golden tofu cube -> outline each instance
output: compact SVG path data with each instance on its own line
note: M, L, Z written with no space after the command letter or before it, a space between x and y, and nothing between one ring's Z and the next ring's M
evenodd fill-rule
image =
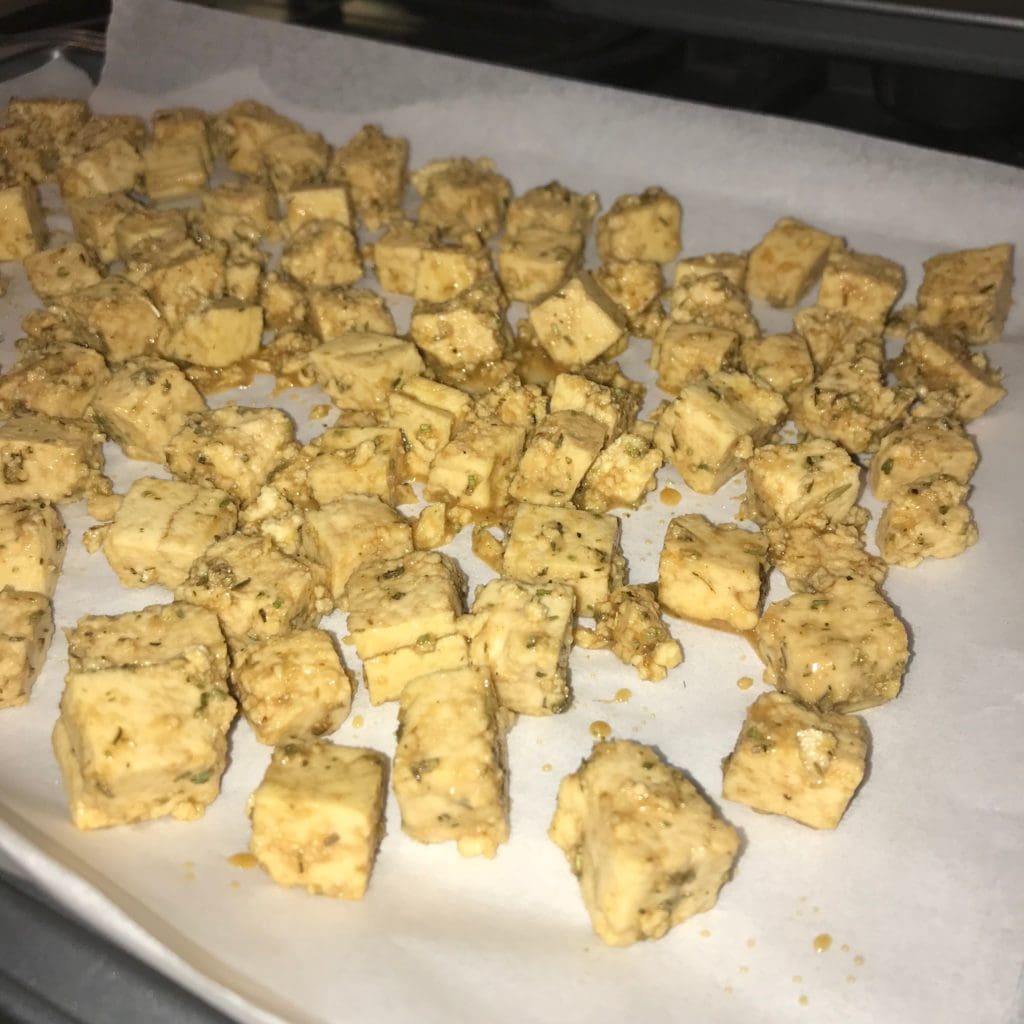
M497 249L497 274L508 299L530 303L538 302L563 286L581 266L585 238L581 232L556 230L546 226L538 225L521 228L513 234L506 232Z
M645 388L621 374L615 374L606 384L583 375L566 373L559 373L552 382L550 389L550 414L573 411L586 414L603 426L605 441L613 440L633 427L644 398Z
M740 348L740 359L743 370L757 382L785 396L813 380L815 369L806 341L796 333L770 335L757 339L744 339Z
M739 351L740 336L734 331L693 322L683 323L667 320L657 335L652 353L651 365L656 370L658 387L670 394L678 395L687 385L703 377L735 368Z
M717 252L679 260L674 269L673 276L673 285L681 285L711 274L718 274L723 276L738 289L745 290L748 258L748 253Z
M206 188L209 176L209 166L201 145L186 141L154 141L143 150L143 182L145 191L151 200L160 200L190 195Z
M614 507L638 508L646 495L656 487L656 474L664 460L661 451L646 438L634 433L627 432L620 435L599 454L584 478L575 498L578 507L591 512L603 513Z
M894 493L879 520L875 538L881 556L888 563L912 569L927 557L945 559L957 556L977 542L979 534L970 510L965 501L969 488L951 476L940 474L910 484Z
M199 148L208 167L213 166L213 156L208 133L206 112L197 108L179 107L156 110L151 117L151 133L154 142L191 143Z
M255 355L259 351L263 332L263 311L259 305L247 305L231 299L223 299L212 303L186 316L177 329L164 338L159 347L161 354L176 361L212 368L223 368Z
M259 288L259 300L264 312L264 323L268 329L281 332L303 327L308 314L306 289L275 271L263 275Z
M34 500L18 500L0 504L0 588L40 593L52 599L66 551L67 532L59 510L46 502Z
M127 138L113 136L74 156L62 165L57 176L63 198L68 199L135 191L143 172L143 161L137 148Z
M84 247L77 241L55 249L49 249L27 255L24 260L26 273L30 284L38 297L44 301L97 284L101 279L101 274Z
M43 593L14 589L6 585L0 591L0 709L23 705L28 701L31 690L43 666L54 630L52 605L48 597Z
M227 287L225 261L219 252L201 250L194 253L186 254L155 267L142 276L139 282L170 327L177 328L188 316L199 312L210 303L223 298Z
M593 219L600 207L600 200L595 193L584 194L576 193L555 180L545 185L531 188L511 201L506 216L506 236L519 234L523 231L542 226L558 232L585 235L589 230Z
M119 223L128 215L142 209L141 204L122 193L116 193L110 195L69 199L66 205L76 239L83 244L95 259L105 264L114 263L119 257L116 234Z
M843 250L846 246L843 240L790 217L783 217L749 253L746 282L746 289L752 297L762 299L777 307L791 307L796 305L821 274L830 253Z
M566 285L530 310L529 321L535 332L538 344L556 363L569 369L579 368L591 362L617 344L625 335L625 322L617 306L587 272L582 272L569 281Z
M380 238L370 246L371 257L378 280L382 289L389 292L411 295L415 292L419 265L424 252L436 243L437 236L434 230L407 220L398 220L388 226Z
M0 414L7 416L27 412L77 420L86 418L97 391L109 378L110 374L103 356L95 350L74 344L51 343L38 348L28 349L11 369L0 378Z
M82 421L57 419L37 414L9 418L0 429L0 501L23 499L40 499L57 503L74 502L102 485L103 456L100 437L90 425Z
M12 261L19 260L42 249L47 239L47 230L44 216L38 202L38 197L33 184L24 183L0 189L0 261Z
M445 302L417 302L410 321L409 337L428 358L441 367L461 368L500 360L511 343L512 337L492 283L472 287Z
M624 195L617 198L608 212L598 219L596 233L597 247L602 260L641 260L665 263L675 258L679 253L682 210L680 202L658 186L651 186L638 195Z
M232 244L242 239L256 241L265 236L273 236L276 226L276 203L272 192L264 185L254 182L229 181L201 194L201 230L198 234L208 234L212 237Z
M953 419L929 419L913 421L885 436L869 465L868 478L872 492L879 501L888 501L898 492L915 483L941 473L966 486L977 467L979 456L977 445L959 422Z
M139 210L129 212L119 220L114 232L120 260L130 265L157 264L166 262L168 253L174 251L179 245L185 244L195 251L195 243L188 238L188 223L184 211L179 209L140 208Z
M344 183L348 188L357 212L368 229L374 232L400 211L402 195L405 186L408 161L409 145L407 138L386 136L376 125L366 125L334 153L328 171L328 181Z
M368 289L362 288L336 289L318 289L307 292L309 326L320 339L325 341L355 332L364 332L394 336L395 323L383 297Z
M391 504L399 504L404 495L405 477L405 453L401 431L394 427L333 427L319 437L318 453L309 464L306 477L314 501L321 506L350 495L364 495L377 496Z
M601 424L584 412L564 411L552 413L539 423L525 448L516 473L512 480L509 493L513 498L539 505L565 506L571 505L574 494L603 447L606 434Z
M281 269L306 287L332 287L352 285L363 276L362 258L355 235L349 227L335 221L307 221L290 236L281 257Z
M469 646L464 636L457 634L438 637L428 633L417 637L415 644L390 651L366 659L363 664L364 677L371 704L376 705L400 699L407 683L413 679L437 672L470 667Z
M837 250L828 255L822 275L817 300L819 307L845 311L879 328L883 327L895 303L899 298L905 286L905 273L900 265L881 256L858 253L850 250Z
M408 382L402 391L393 392L388 395L388 422L399 428L407 451L406 464L412 479L425 480L436 455L449 441L457 421L455 416L445 408L438 407L429 400L421 401L408 392Z
M291 134L301 130L299 125L265 105L253 100L244 100L235 103L215 116L210 124L211 138L216 153L227 161L229 168L237 173L250 178L260 178L264 170L262 153L265 145L277 136Z
M405 381L424 372L424 364L415 346L410 342L393 336L366 332L348 332L325 342L310 353L309 362L318 382L338 406L344 409L382 410L390 392L400 390Z
M692 324L732 331L744 339L760 337L761 332L757 321L751 311L750 297L725 274L717 272L711 272L681 279L674 287L670 296L669 320L677 323Z
M494 275L487 248L476 234L470 234L455 242L438 240L421 251L415 270L415 278L412 294L416 300L442 304L476 285L483 284L493 286Z
M595 280L616 304L624 316L632 334L639 337L654 337L663 320L664 312L659 300L664 290L664 280L660 264L649 260L609 260L595 272Z
M166 326L158 311L142 289L125 278L113 275L90 287L61 297L56 305L66 312L73 322L99 339L101 350L110 363L119 363L136 356L151 354L166 332Z
M265 172L272 186L278 194L287 193L305 185L315 185L323 180L331 155L331 148L319 133L305 131L297 131L274 136L262 145L261 150Z
M477 232L484 238L491 238L501 229L512 192L510 182L493 169L493 161L485 158L478 159L456 158L431 162L411 174L411 183L421 197L418 219L422 223L450 234Z
M25 127L47 144L67 144L80 132L90 118L90 110L87 101L61 97L11 97L6 107L5 118L7 124Z
M290 191L284 196L285 220L289 233L294 233L307 221L334 221L350 228L354 227L352 205L346 188L342 185L320 185Z

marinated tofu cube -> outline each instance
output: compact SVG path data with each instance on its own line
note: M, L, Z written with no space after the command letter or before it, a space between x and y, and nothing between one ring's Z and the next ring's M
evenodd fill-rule
M47 146L66 146L79 133L91 116L88 103L83 100L59 97L11 97L6 105L5 118L7 125L21 126L29 130Z
M124 278L114 275L86 289L61 296L57 303L81 329L98 338L101 350L110 363L119 363L136 356L152 354L166 332L166 326L158 311L141 287Z
M665 762L654 748L627 741L599 742L574 774L562 779L548 835L565 854L578 883L594 932L608 945L622 947L641 940L657 939L693 915L712 909L722 885L728 880L739 849L739 837L681 770Z
M688 384L662 414L655 430L654 441L666 458L679 472L689 487L701 494L713 494L741 470L753 454L756 447L769 439L786 416L786 402L782 397L741 373L721 372Z
M787 526L769 525L764 529L770 544L769 558L772 565L782 573L792 591L824 593L838 580L862 581L878 587L884 582L887 572L886 562L865 550L862 527L856 523L843 523L821 528L816 526L796 525Z
M23 125L9 124L0 127L0 166L4 171L6 181L39 184L53 179L59 157L52 147L34 137Z
M908 485L894 493L878 522L876 541L881 556L888 563L912 569L926 558L949 558L957 556L977 542L979 534L970 509L965 501L969 488L952 477L940 474Z
M879 501L888 501L898 492L913 484L941 473L966 486L977 467L979 457L977 445L957 420L948 418L912 421L884 437L870 463L868 477L872 492Z
M332 607L325 583L323 570L307 561L284 554L267 537L251 537L237 534L214 543L192 565L187 579L175 591L175 598L212 610L217 616L231 652L293 630L313 627Z
M0 502L21 499L38 499L59 503L76 501L91 492L103 489L103 456L100 437L91 426L82 421L58 419L37 414L13 417L0 427Z
M18 500L0 504L0 588L40 593L47 597L53 596L66 552L67 532L59 510L47 502L32 500Z
M146 194L155 201L190 195L205 188L209 178L209 166L201 145L187 141L153 140L143 151L143 183Z
M406 685L412 679L438 672L470 667L469 646L465 637L459 634L438 637L428 633L418 637L415 644L397 649L366 659L363 664L363 672L371 704L376 705L400 699Z
M58 170L57 177L62 196L66 199L130 192L137 189L144 169L143 161L137 148L127 138L111 137L67 160Z
M276 231L276 203L272 192L263 185L253 182L229 181L201 194L201 213L198 236L206 235L233 244L242 239L255 242L264 237L271 237Z
M0 416L29 412L77 420L85 418L98 389L108 380L110 374L103 356L93 349L73 344L52 343L26 352L11 369L0 378Z
M309 312L306 290L296 283L274 271L264 274L260 282L259 291L259 301L264 313L264 324L269 329L282 332L300 328L305 324Z
M415 645L420 637L428 634L437 637L456 633L456 620L462 613L466 579L456 562L448 556L432 551L416 551L394 558L380 558L362 562L350 575L343 597L343 605L348 611L349 642L354 644L360 657L365 659L404 647Z
M163 463L168 442L184 427L188 415L205 411L205 403L201 395L178 367L165 360L149 357L141 357L125 362L98 388L92 403L93 414L100 429L131 458Z
M239 652L232 666L231 681L244 715L259 742L271 745L317 738L334 732L347 717L352 699L352 680L344 665L329 633L321 630L299 630L255 644Z
M550 410L552 414L570 411L584 413L603 426L605 442L613 440L632 428L644 399L644 390L642 386L617 373L607 385L579 374L560 373L553 380L550 391Z
M414 344L392 336L367 332L349 332L327 341L310 353L310 365L319 383L339 407L346 409L383 409L390 392L400 390L405 381L424 372L424 364Z
M383 290L400 294L411 295L415 292L418 270L423 254L436 243L437 236L434 230L407 220L397 220L389 225L380 238L370 246L371 257L378 280Z
M414 287L412 293L416 300L442 304L476 285L491 285L497 293L497 286L493 284L494 274L487 248L476 234L467 234L457 241L436 241L422 251L416 266Z
M260 178L264 173L263 150L266 144L278 136L291 134L301 130L299 125L265 105L252 99L237 102L215 116L210 125L211 139L216 154L226 160L229 168L237 173L250 178Z
M177 361L212 368L223 368L255 355L259 351L263 330L263 311L259 305L247 305L231 299L225 299L213 303L185 317L177 329L167 336L159 347L162 355Z
M835 829L864 777L868 745L868 731L861 719L850 715L816 711L780 692L762 694L749 708L733 752L723 761L723 798L744 804L760 812L783 815L815 829Z
M508 299L530 303L539 302L564 285L581 266L585 238L581 232L558 230L540 224L521 228L514 233L506 232L497 249L497 274Z
M64 148L65 156L88 151L113 139L123 140L140 150L145 144L147 137L147 126L145 120L139 116L127 114L105 114L93 113L75 132Z
M576 595L576 610L580 616L593 617L596 607L625 580L625 562L619 547L620 522L616 517L571 509L523 504L516 509L504 555L503 575L526 582L543 584L562 583L572 587Z
M407 683L400 698L398 742L394 759L392 783L400 807L403 832L421 843L456 842L460 855L492 857L509 836L507 770L504 733L494 692L483 669L464 668L424 675Z
M747 271L748 253L719 252L704 254L700 256L681 259L676 265L673 274L673 283L677 286L711 274L720 274L741 290L745 289Z
M470 641L470 661L487 672L500 704L511 711L528 715L554 714L566 710L572 698L568 675L568 661L571 648L575 595L571 587L560 583L532 584L500 577L478 588L471 613L462 621L461 628Z
M416 303L410 322L409 337L430 360L442 367L461 368L500 360L513 341L494 284L485 283L470 288L446 302L438 303L422 301Z
M664 289L664 281L660 264L649 260L608 260L595 273L595 280L616 304L624 316L632 334L639 337L654 337L663 320L664 312L659 301Z
M284 195L285 221L289 233L294 233L307 221L333 221L350 228L354 226L354 214L347 189L342 185L319 185L291 191Z
M101 275L85 248L77 241L54 249L48 249L26 255L24 259L25 270L30 284L38 297L44 301L97 284L101 279Z
M411 183L421 197L418 219L422 223L454 235L466 232L479 232L482 237L491 238L501 229L512 192L510 182L494 170L494 162L486 158L477 159L458 158L432 161L411 174Z
M104 264L114 263L119 257L116 232L119 223L129 214L138 212L141 208L138 202L121 193L109 195L67 200L66 205L76 239L81 242L94 258Z
M881 256L839 250L829 253L822 273L817 302L820 307L845 311L879 328L883 327L895 303L905 288L905 273L900 265Z
M35 188L32 184L25 183L0 189L0 261L17 261L42 249L47 239L47 228Z
M583 367L616 345L625 335L625 322L619 309L588 273L582 271L558 291L531 309L529 313L529 321L536 334L537 344L559 365L571 369Z
M173 259L154 268L141 278L140 283L171 328L178 328L188 316L198 313L209 304L224 297L227 287L225 260L219 252L202 250Z
M172 659L155 664L69 672L60 704L61 712L53 732L53 747L62 775L74 826L84 830L127 824L167 816L182 820L198 820L218 794L227 756L227 735L237 707L213 667L209 653L202 647L195 647Z
M646 495L656 486L656 474L664 460L661 451L641 435L627 432L620 435L599 454L584 478L575 498L577 506L590 512L603 513L614 507L638 508Z
M211 544L233 534L237 520L237 507L229 494L215 488L174 481L144 477L133 482L104 535L102 547L104 554L123 585L127 587L143 587L157 584L173 589L185 581L192 564Z
M689 384L703 377L735 368L739 351L740 337L735 331L696 323L678 323L668 319L658 334L652 354L651 364L657 373L657 384L663 391L677 395Z
M814 380L815 368L806 341L797 333L771 335L757 339L744 339L740 349L740 359L743 370L757 382L785 396Z
M281 269L306 287L332 287L352 285L363 276L363 264L356 237L350 228L335 221L307 221L290 236L281 258Z
M510 373L494 384L490 384L485 392L476 396L473 411L473 418L479 421L489 420L512 426L520 427L528 433L548 414L548 398L538 385L524 384L518 374Z
M208 167L213 165L213 154L208 131L206 114L202 109L186 107L164 108L156 111L151 116L151 133L153 141L159 143L191 143L199 148Z
M185 212L179 209L157 209L144 207L128 213L117 222L115 234L119 258L128 266L156 265L167 261L168 253L172 252L183 246L191 251L199 251L196 243L188 237L188 224Z
M467 415L472 401L461 391L420 376L406 381L402 390L388 394L388 421L401 430L405 448L407 469L413 479L425 480L436 455L448 442L456 426Z
M777 307L791 307L796 305L820 276L830 253L845 250L844 240L789 217L783 217L749 253L746 283L746 289L752 297L762 299Z
M860 491L860 470L847 452L834 442L813 438L793 445L767 445L760 447L746 465L747 489L741 508L741 515L762 525L773 521L786 525L826 525L845 521L855 506Z
M800 593L767 607L754 631L754 644L765 664L764 682L822 711L853 712L884 703L898 694L908 658L907 632L891 606L869 582L843 581L836 582L826 594Z
M760 616L763 585L767 567L768 541L762 534L741 529L734 524L713 524L701 515L685 515L673 519L668 526L659 564L659 601L666 610L678 617L738 632L754 629Z
M617 198L608 212L598 219L596 233L597 247L602 260L640 260L664 263L673 259L679 254L682 211L679 201L657 186L651 186L638 195L624 195Z
M309 326L321 340L326 341L353 332L366 332L393 336L395 332L395 323L383 297L368 289L362 288L344 289L314 289L307 292Z
M945 329L963 337L968 344L982 344L999 340L1010 307L1013 278L1013 246L1005 243L985 248L964 250L933 256L924 262L924 279L917 293L917 321L925 326Z
M565 506L571 504L573 495L604 445L604 428L595 420L583 412L566 411L553 413L541 421L527 444L517 471L510 485L511 497L539 505Z
M387 757L371 749L341 746L322 741L287 744L274 751L271 764L247 806L252 825L251 851L262 868L278 885L303 887L310 893L348 900L363 899L383 833L387 778Z
M228 406L222 408L188 414L183 426L166 445L166 464L174 475L188 482L220 488L243 503L254 500L273 472L295 455L294 426L287 414L275 408Z
M344 183L348 188L357 212L368 229L374 232L400 211L408 163L409 142L406 138L386 136L376 125L365 125L359 132L335 151L328 172L328 181Z
M723 273L713 272L683 279L676 284L671 293L669 317L673 322L699 325L732 331L744 339L760 337L760 328L751 311L750 299L745 292Z
M28 701L31 690L43 666L54 630L52 605L46 594L15 589L5 584L0 591L0 709L23 705Z
M370 495L379 497L391 504L398 504L404 495L405 479L405 455L401 431L394 427L335 427L321 434L319 451L310 463L307 472L307 481L314 501L321 506L349 495Z
M319 133L304 131L296 131L275 136L264 144L261 149L266 176L278 194L288 193L304 185L315 185L323 180L330 160L331 148Z
M532 188L512 200L507 211L505 226L507 235L516 235L528 229L542 226L560 232L584 235L589 231L593 219L600 207L600 200L595 193L584 194L576 193L555 180L545 185Z

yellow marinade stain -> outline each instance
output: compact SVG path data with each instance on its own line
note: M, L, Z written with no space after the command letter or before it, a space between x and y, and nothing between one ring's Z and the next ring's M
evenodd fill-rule
M621 688L614 694L613 701L616 703L626 703L632 698L632 691L627 688Z
M865 962L865 958L860 955L854 956L854 963L858 966L862 966Z
M591 722L589 729L592 736L598 739L606 739L611 735L612 731L611 726L606 722L602 720Z
M247 870L257 867L257 860L250 852L239 852L229 856L228 861L232 866Z
M328 416L331 408L330 405L321 403L313 406L310 410L309 415L309 419L312 421L322 420Z
M829 950L833 943L832 937L826 933L821 933L814 938L813 943L814 950L818 953L823 953Z
M751 688L754 681L752 677L748 676L742 676L737 681L737 687L742 690L747 690Z
M362 728L364 724L364 720L363 716L356 714L352 720L352 724L353 728L357 729Z
M707 929L702 929L699 934L701 938L705 939L710 938L712 933Z
M672 507L679 505L681 501L682 495L677 489L670 487L664 487L660 493L660 499L663 504L667 506Z
M802 984L802 976L798 975L794 975L791 979L793 983L798 984Z
M798 1002L802 1006L806 1006L810 1003L808 997L803 993L799 998Z
M751 949L755 947L757 943L756 939L752 938L748 938L746 942L746 946Z
M552 764L548 763L542 764L541 770L544 772L552 772L553 768Z

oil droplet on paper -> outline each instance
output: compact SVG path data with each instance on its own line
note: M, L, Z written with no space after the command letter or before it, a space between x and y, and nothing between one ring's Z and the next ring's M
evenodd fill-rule
M801 1006L805 1006L809 1005L809 1000L806 994L802 994L799 998L798 1002Z
M749 974L749 965L741 965L739 968L739 974Z
M248 870L257 866L256 858L250 852L239 852L228 857L228 862L235 867Z
M240 888L240 883L236 879L232 879L229 883L231 888L236 889Z
M309 420L316 421L326 418L330 411L330 405L324 404L317 404L312 407L309 413Z
M843 943L840 948L843 953L848 953L850 950L849 944Z
M682 496L680 492L674 488L670 487L664 487L660 493L660 500L664 505L672 507L677 506L681 501Z
M352 724L353 728L357 729L362 728L364 724L364 720L363 716L358 714L352 718Z
M589 729L592 736L598 739L606 739L611 735L612 731L611 726L606 722L602 720L591 722Z
M743 676L737 680L737 687L742 690L747 690L751 688L753 684L753 678L748 676Z
M865 958L860 955L854 956L854 963L858 966L862 966L865 962Z
M791 979L793 983L798 984L802 984L802 976L798 975L794 975Z
M548 763L543 763L541 770L544 772L552 772L553 768L552 764Z
M856 976L855 976L851 974L846 976L846 979L847 983L854 983L856 980Z
M616 703L626 703L632 698L632 691L627 688L621 688L614 694L613 701Z
M831 947L833 943L832 937L828 933L823 933L816 936L813 941L813 947L816 953L823 953L828 951Z
M712 933L707 929L702 929L699 933L700 937L704 939L710 938Z
M747 948L754 948L757 944L756 939L752 938L748 938L746 942Z

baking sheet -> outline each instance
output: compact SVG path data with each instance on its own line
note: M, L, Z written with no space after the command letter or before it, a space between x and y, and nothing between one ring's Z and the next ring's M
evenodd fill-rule
M721 757L731 749L746 706L761 689L738 690L739 676L760 677L760 664L743 641L673 621L687 660L661 684L643 683L605 653L573 653L574 708L552 720L521 719L510 737L512 840L492 862L461 859L452 847L422 847L401 834L395 803L367 900L351 905L277 888L262 873L234 868L227 858L248 846L244 802L270 755L237 726L222 795L199 823L160 822L85 834L72 829L48 741L67 664L63 638L56 640L28 707L0 714L0 846L41 885L115 939L240 1020L509 1021L654 1019L991 1022L1017 1020L1024 935L1021 762L1021 570L1024 316L1016 306L1004 341L988 351L1006 369L1010 398L973 427L983 453L972 500L983 539L961 559L891 572L887 592L913 629L914 657L899 700L865 714L874 738L870 776L837 833L822 834L727 803L721 809L746 839L737 870L715 908L654 943L610 951L591 934L573 876L545 834L558 782L591 747L590 722L606 720L618 736L655 744L717 799ZM921 259L941 249L1024 239L1024 174L1017 170L804 125L587 86L154 0L124 0L114 5L107 65L92 102L97 110L148 112L180 102L216 109L240 98L260 98L340 143L368 120L411 138L413 164L451 154L491 155L518 190L556 178L577 189L599 191L606 207L617 194L658 182L683 199L685 252L749 247L784 212L844 234L853 247L901 260L915 289ZM64 510L73 538L56 602L58 628L86 613L123 611L170 598L165 591L121 589L101 555L87 556L76 541L92 520L72 505ZM709 500L693 495L666 469L659 478L685 494L678 509L654 501L623 520L632 581L653 580L663 531L671 515L694 509L724 520L735 511L740 479ZM369 708L363 691L333 740L393 751L394 707ZM307 419L316 391L272 393L264 380L236 396L247 403L273 402L292 412L305 438L321 428ZM6 367L19 316L33 301L16 270L0 310ZM452 547L475 583L490 576L461 539ZM120 485L144 469L109 450L110 471ZM648 343L637 343L623 362L632 376L643 376ZM766 329L784 328L788 317L757 309ZM813 948L822 933L834 939L827 953ZM634 694L626 704L610 700L624 686ZM325 623L345 632L337 614Z

